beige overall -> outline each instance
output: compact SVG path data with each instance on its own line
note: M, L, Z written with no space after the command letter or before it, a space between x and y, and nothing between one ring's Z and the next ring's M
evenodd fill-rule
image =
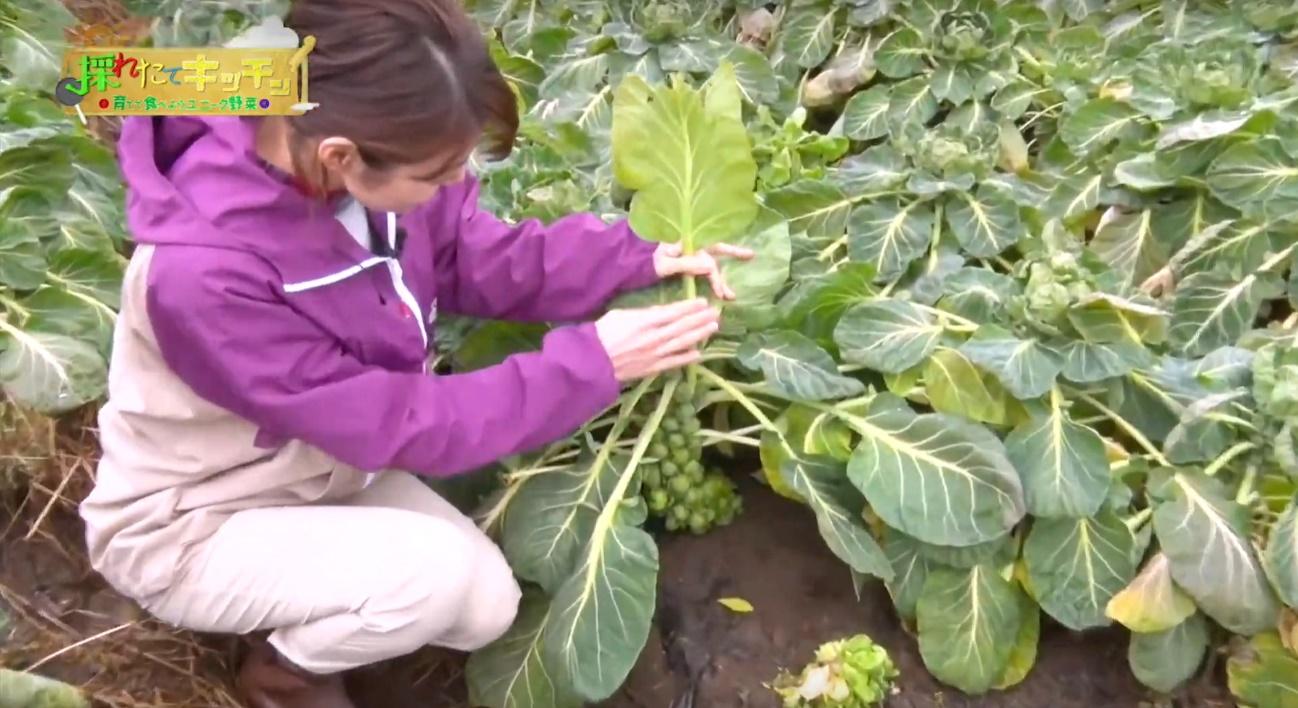
M499 549L472 522L415 477L405 472L383 472L372 477L298 441L274 448L258 447L256 426L202 399L170 371L159 354L145 308L148 266L153 247L141 244L128 266L114 342L107 401L99 416L102 455L95 488L81 506L92 564L113 586L167 623L200 631L242 634L271 629L270 642L291 661L312 672L331 673L405 654L427 643L470 651L502 635L514 619L521 591Z

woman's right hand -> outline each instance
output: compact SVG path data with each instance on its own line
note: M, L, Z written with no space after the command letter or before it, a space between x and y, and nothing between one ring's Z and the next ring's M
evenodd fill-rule
M720 312L705 299L700 298L644 308L612 310L595 322L596 332L613 364L615 376L619 382L631 381L696 362L700 357L699 345L718 330Z

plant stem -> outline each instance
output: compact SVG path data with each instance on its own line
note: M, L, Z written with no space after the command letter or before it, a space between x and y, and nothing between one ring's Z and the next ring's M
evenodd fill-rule
M1093 406L1121 428L1162 466L1173 466L1162 453L1147 437L1118 414L1090 395L1081 391L1075 390L1079 398Z
M1257 464L1250 464L1247 468L1243 480L1240 485L1235 499L1236 503L1243 505L1248 504L1253 493L1253 486L1256 480L1257 474Z
M628 461L595 521L588 543L588 548L584 565L586 587L594 587L596 580L596 575L602 567L600 561L610 529L637 469L638 465L650 443L652 432L657 430L666 413L678 382L674 380L667 380L658 404L645 422L645 430L650 431L640 435ZM619 423L629 417L624 413ZM591 478L597 478L599 474L592 474ZM626 406L628 411L635 403ZM653 381L651 376L646 382ZM576 631L575 623L572 631Z
M0 293L0 305L2 305L18 315L24 320L30 315L30 311L22 306L16 301Z
M758 439L734 433L708 429L702 430L697 435L703 439L702 445L706 446L726 442L734 443L754 447L760 447L761 443Z
M833 241L831 244L820 251L817 256L817 260L823 261L830 257L841 247L846 245L847 241L846 233L845 235Z
M728 394L758 420L761 427L776 433L780 433L779 429L761 409L745 394L740 390L740 386L747 385L734 383L708 370L704 369L699 372L714 385Z
M1250 278L1255 278L1256 274L1267 271L1279 264L1289 257L1296 248L1298 248L1298 243L1290 245L1272 256L1265 261Z
M943 326L954 331L974 331L979 327L978 323L963 317L932 306L912 302L911 304L919 308L936 316L939 320L943 320ZM955 326L946 323L955 323Z
M1153 507L1146 507L1125 521L1127 526L1133 533L1139 530L1148 520L1152 515L1153 511Z
M1222 468L1237 457L1248 451L1258 446L1249 442L1244 442L1235 444L1220 455L1203 469L1203 474L1207 474L1209 478L1220 472Z

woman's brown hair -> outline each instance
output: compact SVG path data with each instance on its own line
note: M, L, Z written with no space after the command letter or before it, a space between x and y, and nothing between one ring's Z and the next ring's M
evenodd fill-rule
M519 124L515 94L492 61L483 33L462 8L461 0L294 0L284 22L300 36L314 35L316 44L308 59L310 101L320 106L290 120L293 131L294 161L299 177L317 186L322 182L321 168L299 146L311 139L342 135L355 143L367 167L378 168L443 156L448 166L484 142L487 156L501 159L510 153Z

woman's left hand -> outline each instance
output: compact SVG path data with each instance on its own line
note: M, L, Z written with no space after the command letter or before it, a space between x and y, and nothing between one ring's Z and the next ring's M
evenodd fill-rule
M716 296L726 300L734 300L736 295L726 282L717 261L718 257L727 257L750 261L754 256L752 249L726 244L715 244L689 255L683 255L680 244L661 243L656 249L653 256L655 269L660 278L681 274L707 277Z

